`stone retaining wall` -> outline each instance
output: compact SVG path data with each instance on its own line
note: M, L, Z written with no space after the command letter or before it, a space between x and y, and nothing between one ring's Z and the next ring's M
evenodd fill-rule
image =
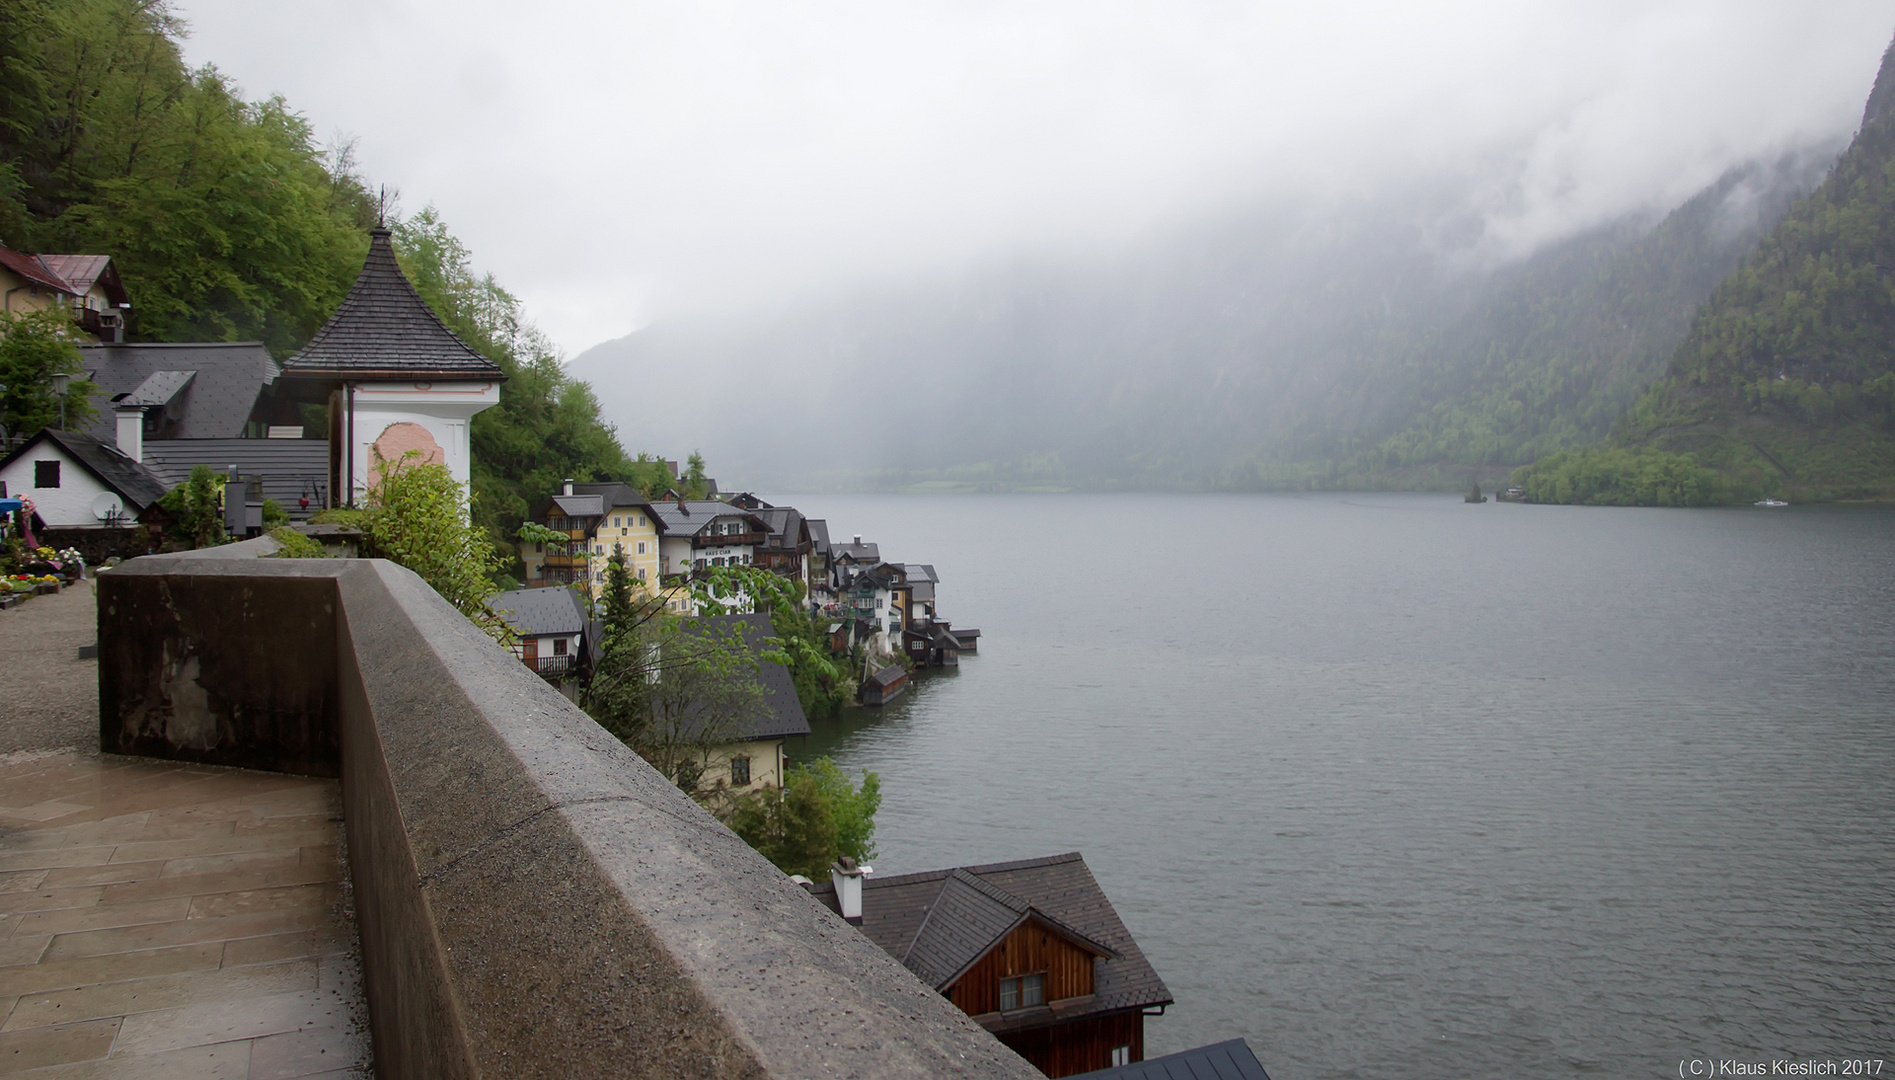
M137 559L100 576L101 738L104 749L318 771L329 761L340 773L379 1076L388 1077L960 1076L1037 1077L1033 1069L788 879L406 571L382 560L255 560L229 547L209 559L198 553ZM286 709L307 702L306 725L289 723Z

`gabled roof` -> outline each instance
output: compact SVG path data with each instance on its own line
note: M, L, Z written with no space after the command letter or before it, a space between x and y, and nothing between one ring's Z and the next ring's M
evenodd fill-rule
M814 551L820 554L827 555L831 548L827 526L826 519L806 519L806 524L812 539Z
M1036 910L1030 903L965 870L951 869L901 962L934 989L945 991L971 967L1021 925L1036 917L1057 933L1097 956L1112 957L1113 951Z
M115 440L115 420L109 400L139 391L149 378L161 372L195 372L181 392L172 399L167 421L155 437L191 439L243 437L261 390L276 378L278 367L260 342L228 343L105 343L80 346L82 365L106 401L93 400L99 405L98 414L81 429L103 440Z
M285 377L322 379L439 378L498 380L505 376L495 362L475 351L444 325L400 270L387 228L371 230L371 243L362 272L338 308L305 347L283 365Z
M491 598L488 605L518 634L527 636L579 634L586 628L586 619L582 603L574 590L563 586L551 586L502 592Z
M186 480L193 468L201 463L222 474L234 464L241 476L261 476L264 499L275 499L292 518L305 517L323 508L328 480L328 441L320 439L254 439L248 438L146 440L143 445L143 463L168 489ZM307 494L312 504L306 511L300 507L299 500Z
M144 510L164 495L168 488L150 470L119 451L116 446L82 433L46 428L0 461L0 469L10 464L46 441L63 449L66 456L78 464L105 486L118 493L135 514Z
M72 285L49 267L37 256L16 252L0 246L0 266L28 281L68 295L77 295Z
M558 495L553 497L552 504L563 515L570 517L602 516L605 510L604 502L601 496L595 494L591 495L574 494L570 496Z
M912 582L923 580L937 585L940 580L932 564L902 564L906 579Z
M781 550L793 550L801 546L804 531L803 524L804 520L800 512L790 507L766 507L754 511L755 515L765 522L768 535L765 547Z
M859 563L877 564L881 562L878 544L874 542L856 543L832 543L831 548L835 559L840 560L846 558Z
M694 537L717 517L741 517L752 523L757 531L766 531L767 524L754 513L714 500L686 500L682 507L675 500L650 502L646 505L651 516L657 521L660 531L669 537Z
M1043 858L956 868L1027 904L1055 925L1113 952L1095 965L1094 1002L1087 1015L1172 1003L1171 993L1144 956L1077 852ZM955 870L940 870L888 877L869 876L864 882L862 932L883 950L899 959L909 955ZM833 886L826 882L806 887L818 901L838 911Z
M758 679L763 689L762 709L758 714L738 721L718 737L733 742L807 735L811 730L788 670L782 664L759 657ZM754 654L759 654L765 649L765 640L775 636L770 617L761 613L697 617L685 622L687 633L698 627L722 628L734 625L739 627L744 641Z
M1077 1075L1073 1080L1271 1080L1245 1039L1239 1038L1138 1062Z
M77 254L43 254L37 257L54 273L71 285L74 295L84 296L96 283L105 289L109 302L115 305L127 302L129 297L109 256Z

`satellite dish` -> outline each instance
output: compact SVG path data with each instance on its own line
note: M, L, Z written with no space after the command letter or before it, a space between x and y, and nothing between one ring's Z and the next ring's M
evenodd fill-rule
M98 520L108 522L124 518L123 504L119 495L110 491L97 494L91 502L91 510Z

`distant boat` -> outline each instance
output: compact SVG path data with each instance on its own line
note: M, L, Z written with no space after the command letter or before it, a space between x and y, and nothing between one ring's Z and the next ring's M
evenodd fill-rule
M1771 497L1767 497L1754 503L1755 506L1762 507L1784 507L1790 505L1788 502Z

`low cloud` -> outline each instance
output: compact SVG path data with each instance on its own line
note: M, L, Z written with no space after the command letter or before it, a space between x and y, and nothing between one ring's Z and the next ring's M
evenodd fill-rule
M1510 255L1631 210L1675 203L1734 164L1851 131L1894 23L1881 0L1817 4L1683 2L1235 4L1074 0L967 4L574 2L524 7L492 0L405 0L294 6L235 0L182 0L191 60L217 63L255 97L280 91L321 130L352 133L366 173L399 188L410 208L430 201L563 346L574 351L672 314L742 313L833 290L1021 254L1109 250L1155 231L1269 201L1346 198L1420 177L1464 174L1487 249Z

